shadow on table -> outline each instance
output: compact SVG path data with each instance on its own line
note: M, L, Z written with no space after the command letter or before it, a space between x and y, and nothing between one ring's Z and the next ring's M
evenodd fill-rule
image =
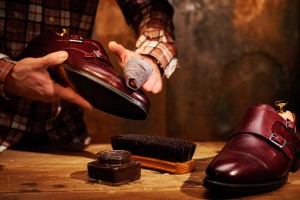
M195 159L195 169L192 173L191 171L189 178L185 181L181 187L181 192L182 192L194 198L205 199L232 199L246 197L262 194L267 192L245 193L241 193L226 191L212 191L207 189L203 187L203 180L206 174L205 173L206 168L209 164L213 158L214 157L211 158L199 159Z
M70 176L72 179L80 180L81 181L85 181L86 183L90 183L88 180L87 172L86 170L84 171L79 171L71 173Z
M74 156L78 157L78 156L82 157L95 159L96 157L97 156L93 153L84 150L88 146L82 146L72 145L74 146L68 145L52 145L50 146L31 147L29 148L13 148L13 150L23 151L39 153L43 153L59 155Z
M267 192L253 192L249 193L235 192L221 191L209 191L209 190L205 192L205 198L208 199L231 199L247 197L253 196L266 193Z

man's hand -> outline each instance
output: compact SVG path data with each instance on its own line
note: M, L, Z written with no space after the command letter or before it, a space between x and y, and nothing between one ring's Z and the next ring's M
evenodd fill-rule
M43 57L39 58L25 58L17 62L13 69L7 77L5 83L5 90L13 94L27 98L33 100L39 100L45 102L49 102L61 99L63 99L89 109L93 109L91 105L70 87L64 87L52 80L47 70L51 66L55 66L60 64L64 62L68 57L67 52L63 51L59 51L47 55Z
M148 56L144 56L124 48L122 45L116 43L116 42L113 41L109 43L109 48L118 58L120 65L123 69L129 58L133 56L137 57L141 57L148 61L153 69L152 73L146 82L143 84L142 89L147 92L150 92L155 94L160 92L162 89L162 79L160 71L156 63Z

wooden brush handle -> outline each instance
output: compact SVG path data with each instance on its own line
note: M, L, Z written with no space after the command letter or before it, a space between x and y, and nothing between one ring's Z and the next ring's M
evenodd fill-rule
M134 155L132 155L131 158L140 162L142 167L144 167L157 170L166 172L174 174L183 174L188 173L194 170L194 165L195 167L194 161L193 159L187 162L181 163L177 163L161 160L153 158L140 156Z

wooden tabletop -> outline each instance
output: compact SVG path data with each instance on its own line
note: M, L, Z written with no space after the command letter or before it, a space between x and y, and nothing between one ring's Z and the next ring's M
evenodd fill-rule
M205 169L214 156L220 151L224 144L223 142L197 143L197 147L194 156L196 166L194 171L190 173L181 175L172 175L167 173L163 173L147 169L142 169L141 178L137 181L119 186L113 186L97 183L92 183L88 181L87 172L87 163L95 160L95 153L104 150L111 150L110 144L97 144L89 146L85 150L80 152L52 149L41 149L33 151L27 151L7 150L0 155L0 200L11 199L23 199L27 200L44 199L66 200L71 199L132 199L176 199L180 200L187 199L212 199L229 198L252 199L300 199L300 171L294 173L290 173L288 183L280 189L272 192L247 196L219 194L208 192L202 185L202 180L205 175Z

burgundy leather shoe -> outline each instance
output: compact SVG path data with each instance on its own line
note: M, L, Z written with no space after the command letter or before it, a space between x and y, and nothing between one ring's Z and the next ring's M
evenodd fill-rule
M69 55L67 60L62 65L49 68L49 71L53 79L54 79L60 83L71 87L74 89L97 109L101 110L114 115L126 118L139 120L146 119L149 113L150 103L146 95L140 90L135 91L127 87L124 78L119 75L115 72L111 63L102 45L97 41L89 39L84 39L77 35L65 36L52 31L48 30L32 40L21 54L19 58L20 59L27 57L40 57L53 52L61 50L67 51Z
M251 107L247 110L235 132L229 139L221 151L212 161L206 169L206 176L203 181L203 186L212 190L223 190L237 192L263 192L277 189L285 184L288 178L289 171L295 171L299 168L300 146L300 135L296 130L295 124L291 121L280 116L270 105L263 104Z

